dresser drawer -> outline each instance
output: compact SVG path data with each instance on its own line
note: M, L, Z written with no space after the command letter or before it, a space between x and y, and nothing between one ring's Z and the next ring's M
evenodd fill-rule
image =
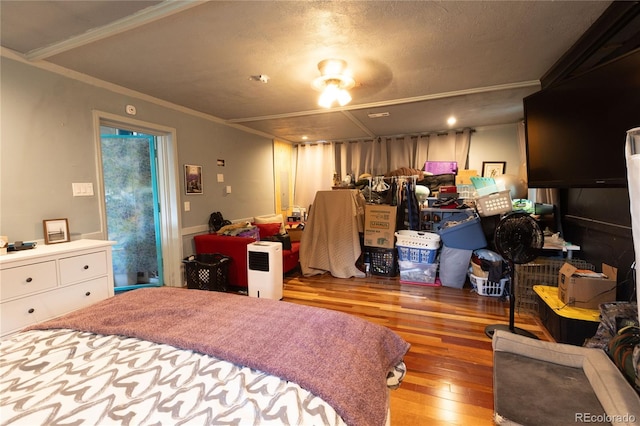
M96 303L109 297L108 288L109 283L107 276L92 280L60 288L41 294L34 295L2 303L0 307L0 335L18 331L27 326L53 318Z
M5 300L15 297L27 295L36 292L57 287L56 266L54 261L47 261L39 263L0 270L0 300Z
M2 303L0 306L0 334L4 335L11 332L15 332L27 326L49 318L50 314L47 310L42 302L44 298L49 297L49 292L45 295L35 295Z
M51 293L44 302L46 311L55 311L55 317L90 305L96 303L109 297L108 288L109 284L107 276L96 279L61 288Z
M100 252L92 253L69 257L60 259L60 273L61 285L67 285L73 283L78 282L107 274L108 269L106 252L102 251Z

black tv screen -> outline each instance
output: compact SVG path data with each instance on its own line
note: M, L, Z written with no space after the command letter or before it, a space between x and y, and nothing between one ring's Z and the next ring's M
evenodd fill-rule
M584 187L626 187L626 167L624 149L627 130L640 126L640 48L625 55L568 80L524 98L525 127L527 154L528 186L533 188L539 187L575 188Z

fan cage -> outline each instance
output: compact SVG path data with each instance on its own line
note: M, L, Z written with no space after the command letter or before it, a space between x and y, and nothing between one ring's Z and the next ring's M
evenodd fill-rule
M538 299L536 294L533 289L534 285L558 286L558 282L559 272L564 263L569 263L579 269L595 270L595 266L583 260L574 258L560 259L540 257L529 263L515 265L514 278L516 309L520 312L538 312Z

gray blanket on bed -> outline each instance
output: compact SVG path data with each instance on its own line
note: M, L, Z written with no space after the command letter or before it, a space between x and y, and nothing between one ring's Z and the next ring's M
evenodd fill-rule
M257 299L239 295L164 287L139 289L122 294L62 317L33 326L28 329L66 328L108 335L113 334L129 336L200 352L240 365L256 369L298 384L331 404L349 425L384 425L386 416L387 400L386 374L395 365L400 362L410 345L389 329L344 313L267 299Z

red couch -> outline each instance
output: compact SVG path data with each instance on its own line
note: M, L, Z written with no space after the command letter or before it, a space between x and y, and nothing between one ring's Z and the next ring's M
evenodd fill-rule
M233 259L229 268L229 284L233 286L244 287L248 287L247 260L247 245L256 241L254 238L212 234L196 235L194 238L196 254L213 253L220 253ZM286 273L296 268L299 262L299 253L300 241L291 243L291 250L283 250L283 272Z

